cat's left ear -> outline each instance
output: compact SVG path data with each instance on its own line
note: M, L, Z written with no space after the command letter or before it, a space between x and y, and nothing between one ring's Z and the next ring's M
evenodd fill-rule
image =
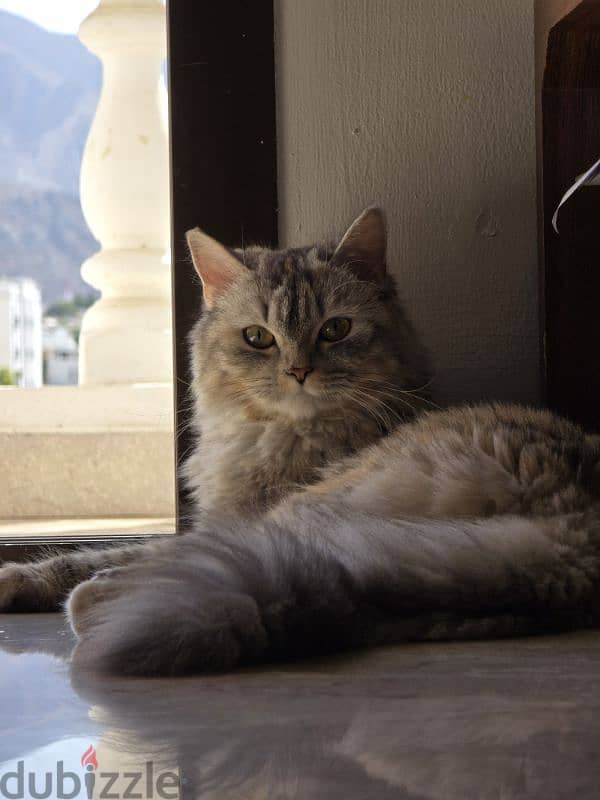
M202 281L204 300L207 307L211 309L217 296L226 290L235 279L246 271L246 267L229 251L221 244L198 228L186 232L186 239L195 269Z
M356 274L359 279L373 282L381 286L384 282L386 274L386 266L385 262L387 238L384 214L380 208L374 206L366 208L347 230L335 251L332 258L332 262L346 267Z

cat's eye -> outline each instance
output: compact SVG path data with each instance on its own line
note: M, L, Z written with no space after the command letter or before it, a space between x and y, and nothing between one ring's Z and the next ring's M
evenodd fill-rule
M341 318L332 318L325 322L321 328L319 334L320 338L330 342L335 342L344 338L349 333L351 326L351 319L339 317Z
M274 336L264 327L257 325L253 325L243 329L243 335L247 343L253 347L259 349L266 349L272 346L275 341Z

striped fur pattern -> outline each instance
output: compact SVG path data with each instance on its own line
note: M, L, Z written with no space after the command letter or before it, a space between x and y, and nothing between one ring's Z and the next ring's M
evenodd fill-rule
M67 611L80 640L74 655L76 665L115 673L152 675L224 670L247 664L399 641L517 635L598 625L600 617L600 440L546 411L499 405L431 411L422 392L428 376L427 360L385 271L385 234L381 212L368 208L350 228L337 248L315 247L275 252L256 248L233 252L198 231L190 233L191 256L203 282L206 308L191 337L197 446L186 466L186 479L196 501L195 519L187 533L138 548L83 552L26 565L8 565L0 569L0 610L54 610L70 592ZM334 316L351 319L350 331L337 341L324 343L318 336L324 321ZM258 351L243 338L242 330L258 324L272 334L273 345ZM311 369L300 382L292 371L301 364Z

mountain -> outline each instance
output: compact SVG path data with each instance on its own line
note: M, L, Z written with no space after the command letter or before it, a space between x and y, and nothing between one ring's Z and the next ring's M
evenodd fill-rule
M79 272L81 263L100 247L89 231L84 221L78 197L60 190L40 188L22 183L0 185L0 276L25 276L34 278L41 288L44 307L64 298L70 298L77 294L90 294L94 290L81 279Z
M78 198L79 172L83 150L99 94L101 82L101 63L73 36L50 33L19 17L6 12L0 12L0 204L0 275L24 275L34 278L41 285L45 304L89 290L78 274L81 261L99 248L84 222Z

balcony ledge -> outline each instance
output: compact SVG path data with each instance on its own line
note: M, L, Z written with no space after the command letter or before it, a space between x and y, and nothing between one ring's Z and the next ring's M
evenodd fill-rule
M48 518L115 517L172 518L175 506L175 483L172 384L47 387L38 389L4 388L0 390L0 469L3 490L0 494L0 520Z

